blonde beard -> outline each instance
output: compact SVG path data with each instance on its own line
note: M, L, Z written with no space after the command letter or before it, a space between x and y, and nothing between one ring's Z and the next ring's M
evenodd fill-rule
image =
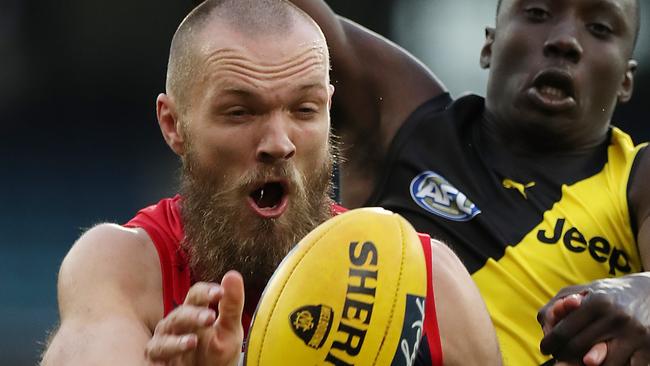
M261 291L279 263L299 240L321 223L331 217L330 180L333 158L331 153L313 174L301 174L289 161L252 171L243 177L233 177L227 180L214 170L209 171L200 168L191 152L185 156L181 180L182 207L181 211L186 236L181 246L188 252L193 278L198 281L220 282L223 275L230 269L238 270L243 276L247 290ZM289 201L287 209L283 215L276 219L260 218L245 204L253 184L271 176L286 179L289 189Z

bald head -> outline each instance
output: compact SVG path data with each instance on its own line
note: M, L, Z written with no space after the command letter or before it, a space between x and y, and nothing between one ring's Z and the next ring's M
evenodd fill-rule
M271 36L280 36L292 31L297 22L308 23L318 30L322 34L317 24L304 12L286 0L208 0L203 2L190 12L182 22L173 36L168 64L166 86L167 92L176 102L181 112L190 105L188 95L197 73L198 62L197 58L201 45L199 41L206 38L201 38L210 25L218 24L247 38L254 39ZM208 36L216 39L221 36L215 31Z

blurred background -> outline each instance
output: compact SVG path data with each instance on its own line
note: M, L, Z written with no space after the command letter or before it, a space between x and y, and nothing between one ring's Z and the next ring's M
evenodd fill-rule
M168 48L174 29L193 5L191 0L94 1L90 0L41 1L1 0L0 5L0 203L0 356L0 365L22 366L36 364L49 330L57 325L56 278L60 262L74 241L87 228L102 221L125 222L140 208L176 191L178 162L162 139L155 119L155 97L163 90ZM456 96L467 90L483 94L487 73L479 68L478 59L485 25L493 24L496 0L329 0L329 4L338 12L388 37L412 52L432 68ZM640 62L633 101L616 112L615 123L631 133L637 142L650 140L650 126L645 122L650 110L647 100L650 93L649 31L645 25L636 52ZM643 9L644 23L648 25L650 6Z

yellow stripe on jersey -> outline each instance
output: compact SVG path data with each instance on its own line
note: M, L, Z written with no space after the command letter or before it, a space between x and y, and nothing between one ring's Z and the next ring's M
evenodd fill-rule
M504 358L505 365L538 365L549 359L538 351L543 334L536 320L537 311L565 286L587 283L600 278L616 277L641 270L641 264L634 234L631 229L627 200L627 184L634 158L642 146L635 147L629 136L614 127L608 153L608 160L601 172L569 186L563 186L561 199L544 213L543 221L525 236L521 242L507 248L504 256L499 260L489 259L485 265L472 276L484 297L496 328Z

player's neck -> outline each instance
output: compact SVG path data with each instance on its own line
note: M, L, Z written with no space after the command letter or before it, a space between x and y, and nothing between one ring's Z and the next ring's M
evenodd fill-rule
M483 142L514 154L535 156L540 155L546 156L551 155L569 155L580 154L591 151L602 144L606 139L608 135L606 132L599 140L589 141L577 141L567 138L567 136L553 131L537 128L534 130L525 127L528 125L500 119L485 109L481 123L480 130Z

